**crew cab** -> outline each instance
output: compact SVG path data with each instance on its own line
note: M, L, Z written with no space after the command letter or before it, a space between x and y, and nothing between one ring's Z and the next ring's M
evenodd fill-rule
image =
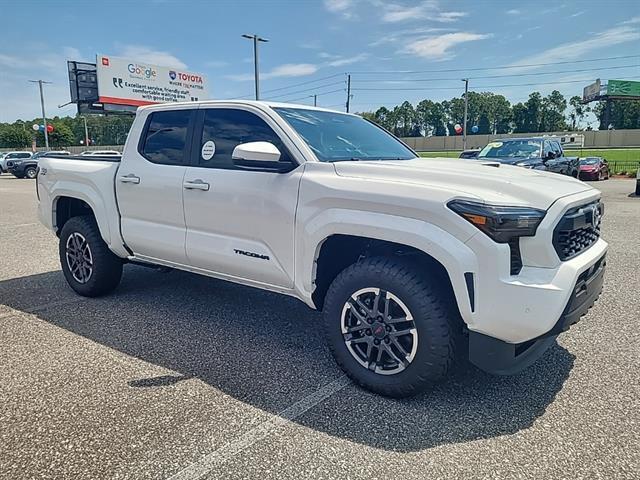
M8 152L0 158L0 174L8 171L8 163L18 160L23 161L21 160L26 160L31 158L33 154L31 152L21 151L17 151L13 152Z
M527 137L525 138L512 138L496 140L487 144L476 157L480 160L489 160L521 167L558 173L578 178L580 164L578 157L567 157L559 140L553 137Z
M382 395L410 396L449 374L457 357L465 357L488 373L507 374L518 372L538 359L560 334L584 315L601 293L608 245L599 235L603 207L598 189L569 177L492 162L461 162L456 159L423 159L398 139L359 116L313 107L250 101L211 101L150 106L139 108L121 157L44 157L40 162L37 184L40 220L59 237L60 262L67 282L79 295L96 296L112 292L119 284L125 263L133 262L179 269L292 296L323 313L325 338L337 362L355 382Z

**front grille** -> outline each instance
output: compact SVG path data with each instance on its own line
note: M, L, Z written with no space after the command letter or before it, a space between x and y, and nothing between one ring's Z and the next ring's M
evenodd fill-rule
M604 206L601 202L597 201L574 208L566 212L554 230L553 243L555 249L559 257L563 261L568 260L578 255L593 245L600 238L600 222L601 218L604 213Z

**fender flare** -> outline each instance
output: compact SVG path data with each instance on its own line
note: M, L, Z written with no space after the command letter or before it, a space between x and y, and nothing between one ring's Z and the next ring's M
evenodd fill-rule
M324 241L332 235L342 234L392 242L412 247L425 253L440 263L448 273L461 315L466 322L470 324L472 315L464 274L465 272L478 273L478 263L475 253L462 241L435 225L418 219L373 212L339 209L330 209L324 211L302 226L302 231L298 231L296 246L298 252L296 266L296 289L307 304L315 308L311 295L315 287L316 263Z

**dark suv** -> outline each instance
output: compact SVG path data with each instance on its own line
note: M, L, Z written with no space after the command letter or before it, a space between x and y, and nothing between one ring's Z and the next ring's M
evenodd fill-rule
M577 179L579 171L579 159L575 157L566 157L558 139L551 137L530 137L526 138L509 138L501 139L491 142L481 150L478 156L478 160L489 160L531 169L543 170L571 176Z
M70 152L66 151L45 151L36 153L31 157L22 159L22 158L10 160L6 162L8 172L21 179L24 178L34 179L37 175L38 159L43 156L51 154L60 155L70 155Z

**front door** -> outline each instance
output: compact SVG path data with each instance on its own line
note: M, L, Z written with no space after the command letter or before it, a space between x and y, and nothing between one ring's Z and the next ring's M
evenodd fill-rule
M185 177L184 203L187 232L186 248L190 265L229 277L290 289L293 285L294 247L294 224L299 185L303 167L299 166L288 173L278 173L267 171L246 170L235 166L231 157L233 150L238 144L256 141L269 141L280 150L282 161L293 161L288 149L277 132L278 126L259 110L235 108L201 108L194 136L192 166L188 167Z
M197 110L191 108L151 111L141 132L131 132L132 138L142 138L138 145L127 145L116 179L116 190L121 219L122 234L126 244L137 256L186 265L185 238L186 229L183 207L183 182L190 151L191 129Z

